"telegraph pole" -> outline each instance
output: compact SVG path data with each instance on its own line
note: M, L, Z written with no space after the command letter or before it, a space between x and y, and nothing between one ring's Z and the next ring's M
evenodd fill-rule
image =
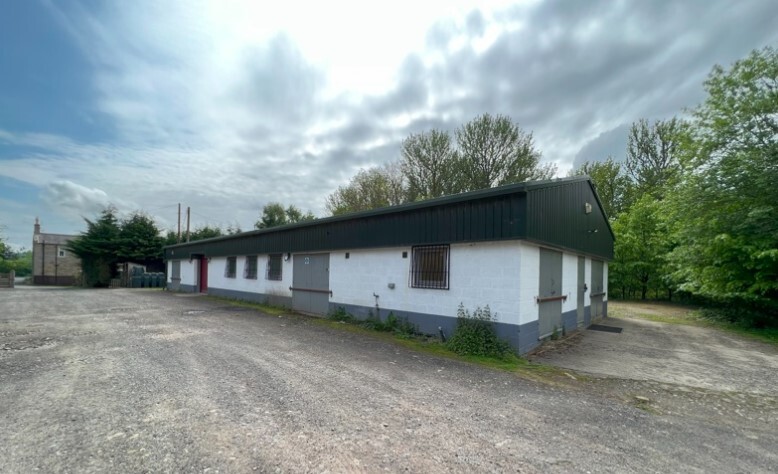
M190 240L190 208L188 205L187 210L187 214L186 233L186 241L189 242Z
M181 243L181 205L182 204L178 203L178 220L177 239L177 243Z

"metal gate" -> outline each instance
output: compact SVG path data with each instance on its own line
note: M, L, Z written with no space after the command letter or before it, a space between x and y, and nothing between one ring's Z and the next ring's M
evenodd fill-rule
M578 256L577 277L577 318L578 326L581 326L585 324L585 293L586 289L585 280L585 257Z
M603 273L603 261L593 260L592 265L591 302L591 307L592 319L598 318L603 316L603 298L605 294L604 292Z
M540 249L539 287L540 293L537 299L539 307L539 337L543 338L550 335L554 332L555 328L559 330L563 329L562 316L562 303L566 297L562 295L561 285L562 283L562 252L545 249Z
M290 289L292 290L292 306L294 310L308 313L325 314L329 313L329 300L331 293L329 286L329 254L304 254L294 255L293 268L293 285Z

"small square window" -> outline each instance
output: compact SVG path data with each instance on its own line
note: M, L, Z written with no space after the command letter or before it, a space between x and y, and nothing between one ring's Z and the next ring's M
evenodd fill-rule
M236 257L228 257L226 262L225 271L225 277L230 278L235 278L236 276Z
M268 256L266 280L274 280L278 281L282 280L282 254L272 254Z
M345 258L348 259L350 258L350 253L348 252L345 253Z
M65 257L66 255L66 251L62 249L61 248L58 252L58 256L61 257Z
M449 289L449 245L432 245L430 246L420 246L412 248L413 257L411 264L411 286L415 288Z
M247 256L245 261L244 272L244 278L249 279L257 279L257 256Z

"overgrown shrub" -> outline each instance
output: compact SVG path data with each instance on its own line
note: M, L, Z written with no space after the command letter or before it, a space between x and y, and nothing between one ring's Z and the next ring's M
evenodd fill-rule
M391 311L384 322L380 318L373 316L372 311L367 319L359 324L368 329L384 332L392 332L398 335L405 336L411 336L417 333L417 328L405 318L399 318Z
M347 313L343 307L339 307L328 315L328 319L333 321L348 322L352 322L355 318L349 313Z
M471 355L501 358L508 356L513 350L508 342L498 338L494 326L494 320L488 305L483 308L477 307L472 314L460 303L457 313L457 326L453 334L446 344L447 348L458 355Z

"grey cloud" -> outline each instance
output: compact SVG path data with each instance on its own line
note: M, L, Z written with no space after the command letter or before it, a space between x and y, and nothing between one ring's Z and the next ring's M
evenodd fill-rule
M613 129L602 133L582 147L576 155L573 164L573 168L577 169L585 162L605 161L609 156L613 157L615 161L620 162L624 161L626 154L627 140L630 124L623 124Z
M60 210L70 213L74 213L86 216L90 216L99 212L111 203L108 195L105 191L95 188L88 188L70 181L59 181L50 183L43 191L41 196L45 202L54 208Z
M486 26L486 22L483 15L480 10L472 10L468 15L465 21L467 29L469 35L474 37L478 37L482 36L485 32Z
M323 73L307 63L292 41L284 35L278 35L262 48L255 48L246 52L245 60L248 73L246 82L236 91L237 99L242 102L247 99L246 105L252 110L256 111L257 117L262 117L273 123L281 123L298 125L302 122L308 122L313 119L312 113L316 110L317 96L325 81Z

